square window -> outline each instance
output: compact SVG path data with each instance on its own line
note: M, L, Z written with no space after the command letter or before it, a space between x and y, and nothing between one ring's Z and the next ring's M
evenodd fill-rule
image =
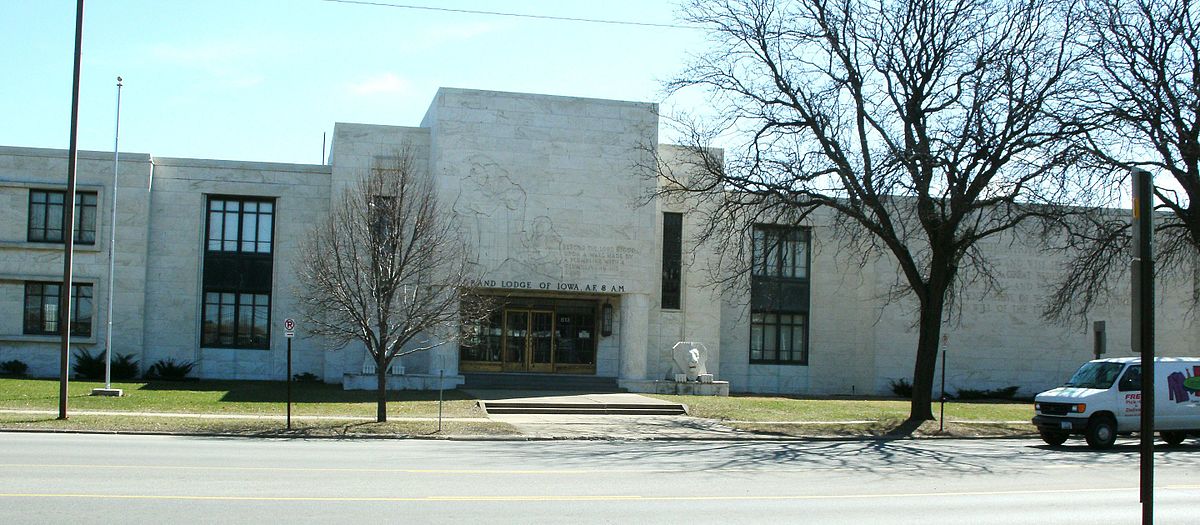
M757 364L807 364L807 335L805 323L806 315L790 313L786 314L772 314L757 312L751 314L750 347L750 362Z
M27 241L32 242L63 243L63 231L65 192L50 190L31 190L29 197L27 229ZM75 196L74 225L74 242L80 244L95 244L98 199L96 192L77 192Z
M56 335L60 333L60 302L61 284L49 282L25 282L23 333L31 335ZM72 293L71 304L72 313L70 322L71 335L90 337L92 333L92 284L73 284L71 288Z

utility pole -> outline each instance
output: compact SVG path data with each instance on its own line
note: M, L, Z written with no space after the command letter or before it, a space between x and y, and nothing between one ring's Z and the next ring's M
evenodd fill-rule
M74 239L74 214L76 191L76 169L78 153L77 135L84 6L84 0L77 0L72 99L68 167L67 191L64 200L63 225L64 237L64 268L57 315L61 337L60 361L59 420L67 419L68 381L70 349L70 327L72 319L72 296L71 292Z

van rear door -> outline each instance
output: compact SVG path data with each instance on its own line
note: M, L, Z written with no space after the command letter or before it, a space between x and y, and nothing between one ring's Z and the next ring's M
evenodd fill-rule
M1200 378L1200 366L1200 362L1190 361L1159 363L1156 369L1160 371L1156 378L1159 395L1155 403L1160 409L1156 411L1161 419L1158 428L1169 429L1188 429L1200 427Z

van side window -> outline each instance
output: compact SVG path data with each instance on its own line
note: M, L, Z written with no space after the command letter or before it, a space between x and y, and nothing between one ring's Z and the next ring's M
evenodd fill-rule
M1119 383L1119 391L1140 391L1141 385L1141 375L1140 366L1131 366L1126 371Z

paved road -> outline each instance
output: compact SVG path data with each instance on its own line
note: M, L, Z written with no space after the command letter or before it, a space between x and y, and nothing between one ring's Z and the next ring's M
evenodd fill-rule
M1138 523L1136 441L1122 441L1114 451L1099 453L1077 446L1052 451L1031 440L812 441L785 443L741 442L618 442L568 441L500 442L363 440L341 441L0 433L0 523L324 522L465 523L1025 523ZM1157 523L1195 524L1200 513L1200 445L1158 452Z

